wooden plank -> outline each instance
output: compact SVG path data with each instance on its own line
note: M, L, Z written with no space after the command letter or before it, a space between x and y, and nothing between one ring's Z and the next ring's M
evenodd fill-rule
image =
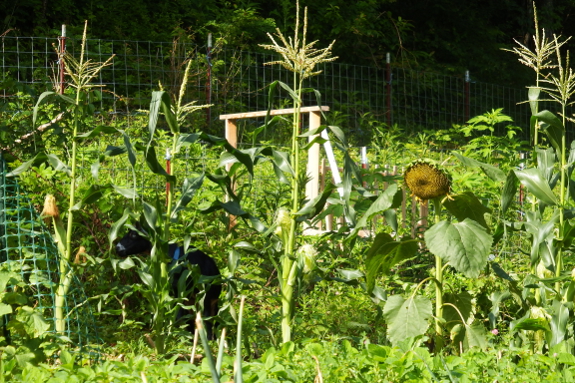
M225 137L230 144L231 145L235 148L237 148L237 125L235 121L231 119L227 119L226 121L225 119Z
M269 111L265 110L266 111L261 111L241 113L232 114L220 115L220 120L234 120L248 118L261 117L265 117ZM322 111L326 112L330 110L329 106L311 106L309 107L302 107L300 110L301 113L309 113ZM280 115L293 114L295 110L292 108L288 108L286 109L279 109L271 110L270 113L271 116Z
M320 144L314 143L308 150L307 176L309 180L306 185L306 199L311 200L315 198L319 195L319 177L320 155ZM321 115L317 112L311 112L309 119L309 130L312 131L318 128L321 124ZM313 141L318 135L308 137L309 142Z

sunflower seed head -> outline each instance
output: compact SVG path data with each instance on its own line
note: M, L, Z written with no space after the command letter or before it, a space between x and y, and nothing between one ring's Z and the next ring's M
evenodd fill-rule
M449 195L451 187L451 182L448 173L439 166L430 160L417 160L409 164L404 174L404 180L406 185L417 199L422 202L431 199Z

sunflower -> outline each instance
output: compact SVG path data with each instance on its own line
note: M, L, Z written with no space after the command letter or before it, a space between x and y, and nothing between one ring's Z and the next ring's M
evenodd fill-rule
M409 164L404 174L404 179L405 183L417 200L421 202L444 196L449 196L451 182L447 173L436 164L429 160L417 160Z

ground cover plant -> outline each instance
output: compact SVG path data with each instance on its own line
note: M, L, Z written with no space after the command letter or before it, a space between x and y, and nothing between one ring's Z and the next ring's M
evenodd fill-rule
M294 70L293 85L275 81L269 88L270 95L282 88L295 112L287 121L268 117L258 132L283 122L292 137L288 148L264 144L238 150L222 138L195 131L186 117L202 106L182 105L186 81L175 96L163 90L153 92L148 113L120 122L99 122L93 115L98 94L87 82L103 64L75 61L76 88L63 93L42 93L32 110L32 125L51 121L60 106L65 109L61 124L67 135L63 141L56 129L46 131L42 151L13 164L12 175L31 191L51 191L43 216L51 218L61 262L58 294L65 295L71 273L80 276L96 308L103 341L101 361L92 364L82 361L62 336L65 313L56 311L55 329L49 329L20 291L27 288L10 270L0 272L0 287L14 286L0 295L2 313L13 313L1 342L0 377L3 381L226 382L314 381L415 382L572 381L575 366L573 320L575 285L572 256L574 228L572 171L575 163L575 150L567 142L565 132L573 121L568 113L575 82L559 36L548 40L542 30L535 35L536 49L516 48L521 60L537 72L537 85L529 90L532 146L513 140L518 129L501 109L495 108L445 132L422 132L399 144L402 131L371 120L366 122L378 127L374 142L379 148L373 160L396 160L406 169L398 176L384 176L379 169L362 169L341 127L328 123L311 132L300 133L301 94L312 93L321 105L321 92L304 87L316 64L331 60L330 47L316 50L306 39L307 17L304 9L302 30L298 21L293 39L279 33L268 46L283 56L278 63ZM172 241L199 248L214 258L222 274L217 280L200 275L192 266L186 271L201 297L191 304L169 292L168 243ZM303 167L310 144L323 143L329 137L344 168L341 185L328 182L318 197L306 202L302 189L308 178ZM201 315L196 316L196 333L186 332L176 315L180 308L202 313L201 293L212 283L223 284L220 309L213 319L218 322L217 340L209 341ZM143 228L153 248L149 257L117 258L111 250L115 242L129 229ZM429 207L428 224L415 231L401 223L399 210L405 194L417 197L415 208ZM307 235L306 229L316 227L330 213L340 220L335 229L318 236ZM548 97L559 104L558 116L537 106ZM447 137L457 151L431 150L432 145ZM503 138L493 135L496 124L507 124ZM514 154L521 148L530 150L527 161ZM256 199L252 191L259 186L263 196ZM85 225L96 216L99 225Z

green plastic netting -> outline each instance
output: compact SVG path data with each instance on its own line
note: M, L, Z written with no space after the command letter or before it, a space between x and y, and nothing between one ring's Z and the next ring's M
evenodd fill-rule
M18 271L28 287L36 308L51 325L50 331L54 332L55 314L55 294L60 276L58 268L58 251L50 232L31 203L25 192L20 188L16 179L11 177L6 177L7 171L6 164L0 153L0 264L9 263L11 271ZM65 298L66 329L63 335L72 341L72 351L78 355L82 361L97 361L100 357L100 347L102 342L98 335L93 313L78 277L74 277L69 291ZM8 322L6 317L2 323Z

